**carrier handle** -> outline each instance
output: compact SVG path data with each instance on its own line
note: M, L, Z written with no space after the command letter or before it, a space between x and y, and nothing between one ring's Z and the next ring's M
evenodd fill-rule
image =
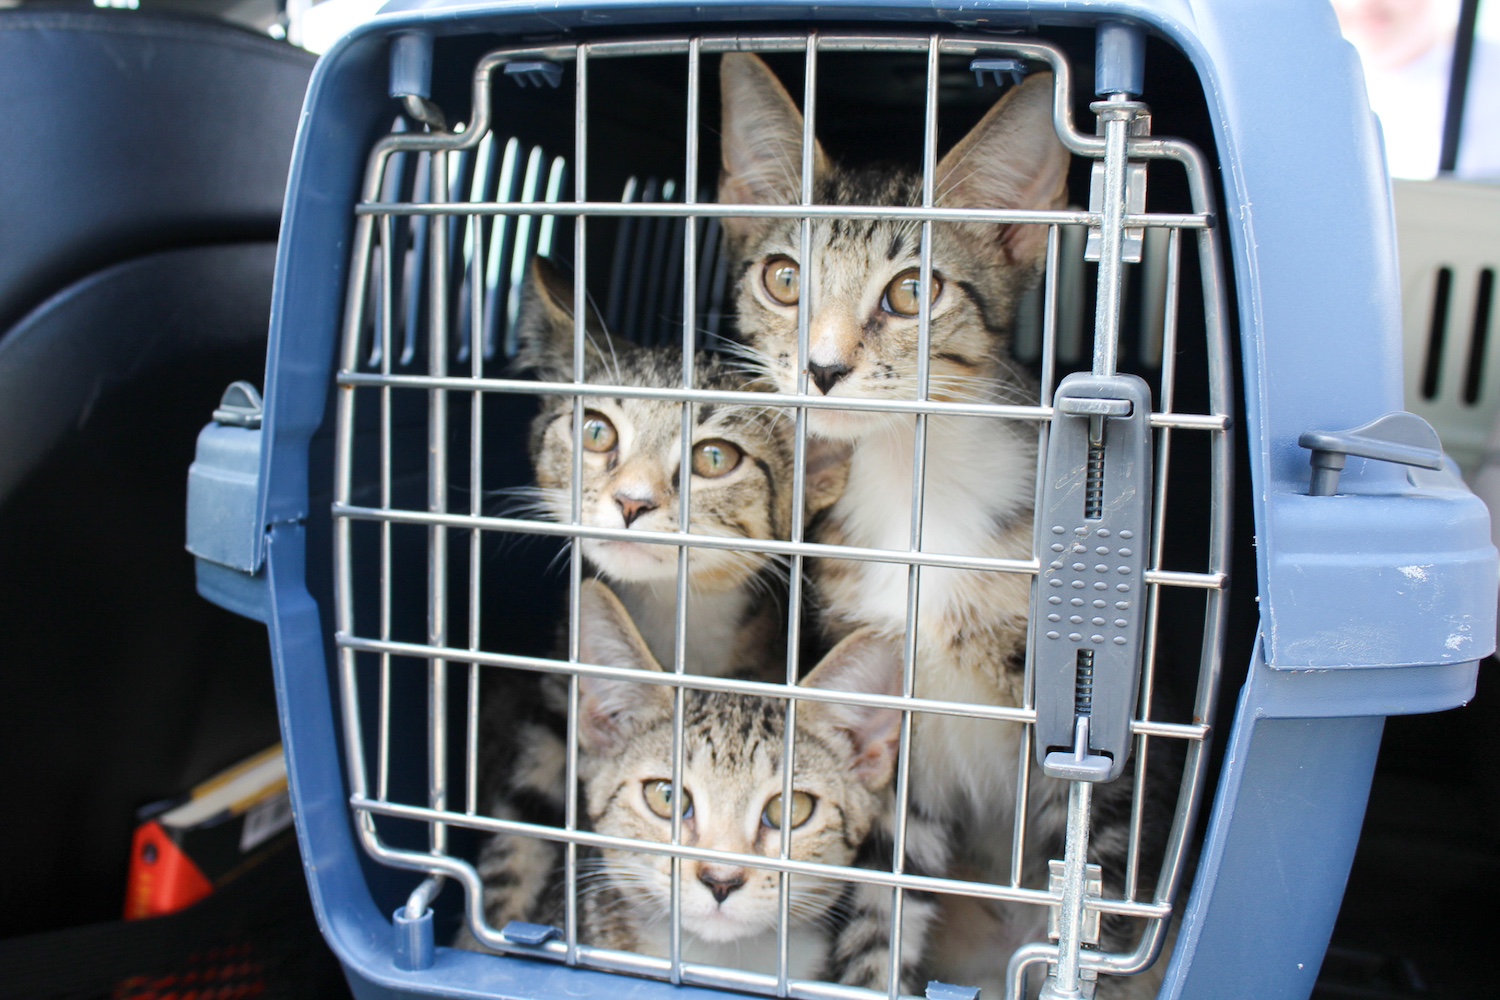
M1438 433L1421 416L1405 411L1394 411L1364 425L1344 431L1308 431L1299 436L1299 445L1312 451L1310 459L1312 469L1309 494L1313 496L1336 495L1341 472L1349 455L1438 471L1444 467L1445 459Z

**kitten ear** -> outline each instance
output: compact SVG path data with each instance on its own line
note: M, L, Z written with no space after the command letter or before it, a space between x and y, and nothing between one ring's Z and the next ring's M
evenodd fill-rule
M762 59L752 53L728 53L722 57L720 69L722 112L722 167L718 197L721 203L794 205L800 201L803 118L783 85ZM732 238L743 239L763 227L768 221L746 218L724 218L723 226ZM823 148L814 140L814 177L826 172L828 164Z
M571 278L545 257L537 256L532 259L523 290L517 322L518 364L521 368L534 370L545 379L557 381L572 381L575 328L574 317L574 286ZM597 357L607 344L615 350L628 349L614 341L607 333L602 319L590 303L585 327L587 338L586 351Z
M1036 72L1000 99L981 120L937 165L935 183L939 204L946 207L993 208L1039 210L1063 208L1067 201L1066 184L1070 155L1055 134L1052 115L1053 74ZM1011 225L998 227L1000 244L1013 263L1032 264L1039 262L1045 251L1047 228L1040 225Z
M899 638L866 627L851 634L835 646L800 684L826 690L874 694L899 695L902 689L903 657ZM852 768L859 780L873 790L880 790L890 781L897 756L902 713L898 710L821 702L803 702L799 709L820 724L841 731L850 741L852 748Z
M853 449L853 443L845 440L828 439L809 436L806 442L805 516L809 519L836 502L843 494L847 484L849 471L849 462Z
M606 752L620 748L639 725L663 711L671 712L671 696L666 687L597 677L579 676L580 701L579 734L584 747L594 752ZM661 668L650 651L626 609L608 587L594 579L582 582L580 594L580 661L596 665L661 672Z

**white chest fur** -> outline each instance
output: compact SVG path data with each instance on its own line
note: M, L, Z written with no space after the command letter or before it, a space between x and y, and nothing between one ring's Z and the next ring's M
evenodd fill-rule
M774 975L778 968L778 935L773 931L729 942L716 942L699 939L685 927L681 936L683 961L692 963L710 965ZM788 937L788 975L795 979L813 979L825 972L825 963L830 947L826 936L816 928L794 926ZM669 929L663 921L651 929L640 943L644 953L661 957L669 955Z
M737 649L738 631L750 607L751 595L744 587L723 593L691 592L688 598L688 635L686 671L697 675L726 676L731 670ZM614 588L635 622L648 646L663 668L669 671L674 669L676 646L677 589L674 582L648 583L617 582Z
M1007 522L1034 500L1034 443L1020 430L995 420L935 417L929 420L923 489L922 552L997 555L996 526ZM915 426L910 425L861 441L854 450L847 487L832 513L851 545L907 551L911 548ZM905 630L909 571L903 564L862 562L855 571L859 579L855 606L832 608L838 617L894 630ZM979 599L973 571L926 568L921 571L918 617L919 630L941 628Z
M929 422L924 481L922 551L950 554L1025 557L1031 553L1007 550L998 528L1023 515L1034 499L1035 446L1026 429L996 421L967 418L932 418ZM927 714L917 717L911 786L929 812L994 824L1013 816L1021 725ZM979 704L1009 704L1015 698L997 686L994 674L984 675L960 665L952 654L953 637L962 622L989 622L1025 614L1025 587L998 589L992 573L928 568L921 571L917 613L918 657L916 694L923 698ZM847 489L832 512L845 541L855 546L910 550L915 428L903 428L897 433L864 440L854 450ZM871 625L898 635L906 633L909 568L898 564L863 562L849 565L848 574L824 596L833 615L849 625ZM1020 607L996 607L1003 599L1019 603Z

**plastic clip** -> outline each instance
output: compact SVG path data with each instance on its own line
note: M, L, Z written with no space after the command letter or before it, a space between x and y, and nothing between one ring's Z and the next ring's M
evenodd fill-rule
M1342 431L1308 431L1299 436L1299 445L1310 450L1312 470L1309 494L1313 496L1331 496L1337 494L1340 476L1349 455L1432 470L1443 469L1444 457L1438 433L1422 418L1407 411L1394 411L1360 427Z
M501 934L508 940L521 945L538 947L553 939L561 936L558 928L552 926L518 921L511 921L502 929Z
M218 408L213 411L213 420L220 425L257 429L261 426L263 415L263 401L259 392L252 383L241 380L233 383L225 390Z
M507 62L504 67L505 75L514 78L520 87L546 87L555 88L560 86L563 74L563 67L555 62L536 60Z
M989 74L997 86L1003 86L1005 75L1016 85L1021 85L1027 72L1022 60L1006 58L976 58L970 62L970 71L975 74L976 85L982 88L985 84L986 74Z

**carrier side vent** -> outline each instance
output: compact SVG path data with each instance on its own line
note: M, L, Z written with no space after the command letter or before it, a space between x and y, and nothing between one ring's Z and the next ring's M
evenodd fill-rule
M515 355L514 328L527 261L535 254L550 256L558 246L558 217L498 214L461 218L447 226L451 316L455 316L453 354L456 363L467 363L476 340L485 362L504 362ZM366 316L364 364L371 370L381 369L383 350L380 328L384 309L390 308L392 369L408 368L422 355L425 342L432 217L414 214L394 217L378 226ZM474 149L445 154L448 186L456 199L472 203L490 201L557 202L566 189L570 174L568 159L516 139L486 135ZM395 153L381 189L382 202L429 202L433 197L433 153ZM408 131L407 119L401 118L392 131ZM379 299L386 287L391 298L388 304ZM388 267L395 279L387 284L384 272Z

